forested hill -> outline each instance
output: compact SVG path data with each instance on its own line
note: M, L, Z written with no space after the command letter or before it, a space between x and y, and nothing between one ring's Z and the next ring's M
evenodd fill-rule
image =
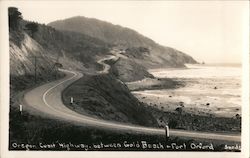
M182 52L172 48L168 47L162 46L158 44L152 40L131 29L117 25L113 25L112 23L107 22L96 19L83 17L84 16L78 16L63 20L59 20L54 22L49 23L48 25L53 27L59 30L64 30L76 32L88 35L92 37L97 38L106 42L119 46L124 49L129 49L126 55L130 57L135 59L138 64L148 67L148 68L153 67L167 66L168 67L183 67L185 63L197 63L192 57L187 55Z

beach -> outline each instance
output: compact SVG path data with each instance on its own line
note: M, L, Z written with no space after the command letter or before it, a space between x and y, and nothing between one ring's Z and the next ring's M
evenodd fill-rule
M227 117L231 118L241 116L241 67L237 65L225 65L221 64L215 65L197 65L187 65L187 68L175 69L152 69L148 71L154 75L155 79L146 79L139 81L127 83L128 87L133 90L133 94L141 101L164 111L173 112L178 108L181 108L183 112L199 115L221 117Z

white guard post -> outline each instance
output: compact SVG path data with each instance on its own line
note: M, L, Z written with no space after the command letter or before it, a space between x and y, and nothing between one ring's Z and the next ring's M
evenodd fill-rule
M165 125L165 129L166 137L166 141L168 141L169 137L169 126L167 125Z
M23 109L21 103L19 106L20 113L22 116L22 113Z
M73 104L73 100L74 102L73 97L71 97L70 102L72 104Z

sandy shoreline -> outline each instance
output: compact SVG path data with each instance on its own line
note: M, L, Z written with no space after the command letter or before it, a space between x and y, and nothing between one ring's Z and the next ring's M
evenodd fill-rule
M155 107L163 111L174 112L177 108L181 108L185 112L198 115L206 116L225 117L232 118L236 116L237 114L241 115L240 96L237 96L238 93L235 88L238 83L234 80L235 87L227 87L226 82L232 82L232 80L227 81L219 79L184 79L186 78L178 79L155 79L145 79L141 81L132 82L127 84L130 89L135 96L142 102L146 103L151 106ZM231 89L235 89L234 91L230 91Z

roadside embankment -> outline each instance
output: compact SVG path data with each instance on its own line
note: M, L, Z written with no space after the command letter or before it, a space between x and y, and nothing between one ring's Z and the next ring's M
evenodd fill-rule
M64 90L62 97L65 105L66 105L71 109L79 113L86 115L86 114L94 117L103 119L108 120L122 122L154 127L158 125L157 124L156 120L152 117L151 113L144 108L143 104L138 101L130 92L126 85L111 75L107 74L100 75L86 75ZM74 98L74 102L72 105L69 101L72 96Z

